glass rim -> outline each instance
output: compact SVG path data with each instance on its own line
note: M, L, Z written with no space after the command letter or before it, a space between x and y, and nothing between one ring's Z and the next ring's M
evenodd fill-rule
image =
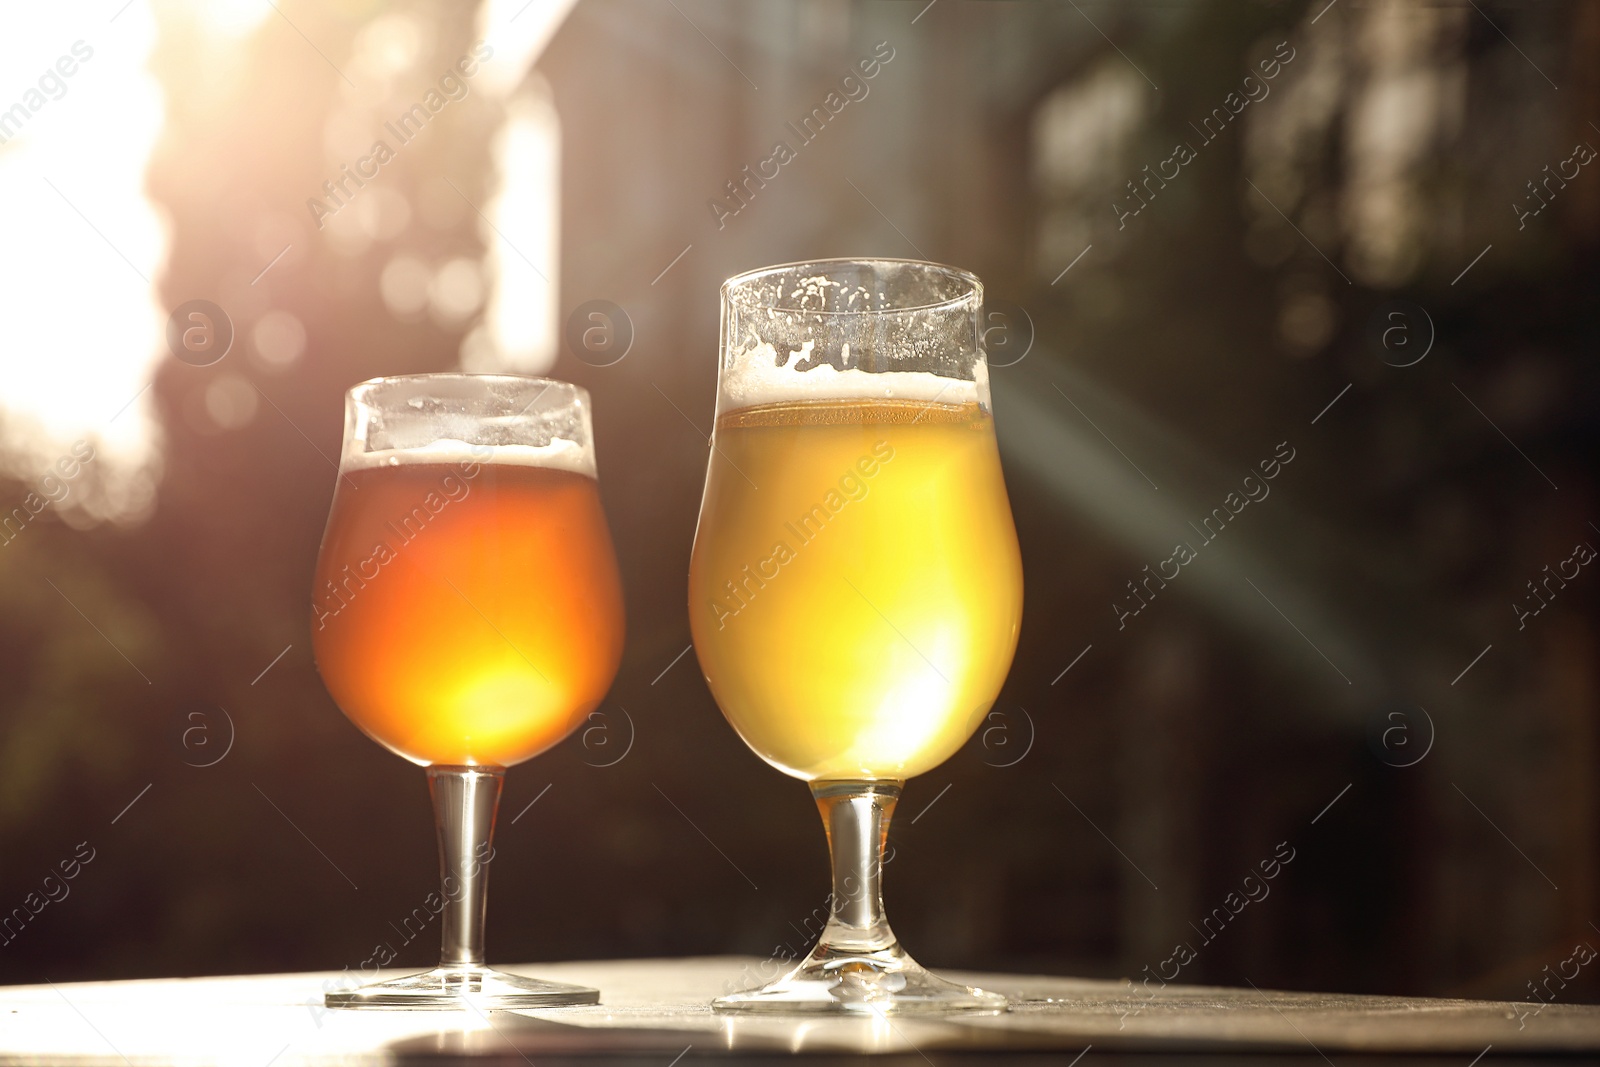
M365 402L376 391L385 386L444 380L539 384L543 384L548 389L553 386L568 390L568 399L583 402L589 401L588 391L583 387L568 381L540 376L498 372L480 373L457 371L445 371L374 377L357 383L346 390L347 399Z
M984 292L982 280L973 272L947 264L932 261L892 257L837 257L776 264L753 269L731 276L722 283L719 293L725 302L744 307L807 315L847 317L852 316L883 316L956 310L970 303L981 305ZM861 266L889 265L919 267L962 283L968 288L957 296L910 306L852 310L781 309L766 301L740 301L735 291L743 291L750 283L778 274L795 273L804 268L819 268L819 273L844 265Z

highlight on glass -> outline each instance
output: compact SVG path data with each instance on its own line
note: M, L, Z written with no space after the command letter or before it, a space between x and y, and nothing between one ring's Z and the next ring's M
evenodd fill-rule
M432 374L371 380L349 390L338 482L317 565L312 610L314 655L327 689L344 713L376 742L427 769L439 840L441 891L429 907L440 915L443 943L439 967L422 974L326 994L327 1006L346 1008L525 1008L598 1003L597 990L500 973L484 964L486 892L495 818L506 768L540 754L568 736L603 699L621 662L624 622L620 577L599 496L588 393L566 382L505 375Z
M982 284L968 272L933 264L892 260L831 260L762 269L732 278L722 287L722 335L713 444L690 570L690 622L699 662L722 712L747 744L776 769L809 783L828 835L833 869L829 920L816 946L795 969L769 985L717 999L718 1011L907 1012L1005 1010L1003 996L943 980L921 968L901 947L884 916L880 880L885 836L904 781L943 762L969 739L998 695L1015 651L1023 602L1020 556L995 439L981 334Z

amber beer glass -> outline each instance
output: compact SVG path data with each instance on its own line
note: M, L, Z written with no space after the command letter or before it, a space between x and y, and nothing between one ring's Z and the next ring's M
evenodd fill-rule
M494 822L505 769L561 742L602 701L620 663L624 610L613 547L598 495L588 393L568 383L517 376L434 374L370 380L349 390L339 478L317 565L311 623L316 661L334 701L357 726L391 751L427 768L439 837L442 888L425 905L440 918L443 948L440 967L422 974L328 993L329 1007L435 1007L526 1008L598 1002L597 991L499 972L483 966L485 893Z
M775 768L808 782L827 828L833 866L831 916L818 944L798 967L768 986L722 997L718 1011L902 1012L1005 1009L1003 997L931 976L903 951L884 918L880 888L881 852L889 821L904 781L943 762L969 739L998 694L1014 654L1021 614L1022 578L1018 548L993 430L986 364L980 341L982 283L966 271L919 262L838 260L774 267L735 277L724 284L717 417L690 573L690 617L698 659L721 710L748 745Z

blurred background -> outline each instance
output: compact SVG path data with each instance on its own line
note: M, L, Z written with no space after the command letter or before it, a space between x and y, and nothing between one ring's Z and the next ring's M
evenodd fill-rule
M804 951L825 908L826 845L805 787L760 763L720 717L688 648L686 573L712 421L720 280L764 263L849 255L925 258L972 268L987 281L995 414L1028 579L1021 645L1002 697L966 750L909 786L890 834L888 905L898 934L927 965L1115 977L1170 973L1175 944L1194 951L1178 980L1307 989L1523 997L1582 942L1600 943L1596 522L1596 285L1600 280L1600 5L1575 2L907 2L746 5L709 0L105 1L0 14L0 308L0 951L3 983L356 967L385 941L419 969L437 959L436 930L406 944L399 924L438 882L425 777L350 726L324 692L308 648L311 571L334 484L344 389L373 375L469 368L557 375L593 392L603 493L623 568L629 618L625 662L604 708L565 744L508 775L491 898L491 961ZM1268 497L1241 503L1245 477L1277 460ZM1182 542L1196 553L1171 581L1150 580ZM1596 999L1592 967L1559 996Z

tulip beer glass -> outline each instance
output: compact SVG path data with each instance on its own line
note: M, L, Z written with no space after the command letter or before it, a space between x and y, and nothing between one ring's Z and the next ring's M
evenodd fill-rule
M919 262L839 260L766 268L724 283L718 394L713 444L690 570L690 622L699 661L722 712L747 744L775 768L808 782L827 829L833 868L831 916L818 944L793 971L766 987L722 997L718 1011L904 1012L1005 1009L1002 996L940 980L903 951L884 917L880 889L881 855L889 821L904 781L943 762L969 739L998 694L1015 652L1023 597L1019 552L995 440L981 335L982 283L966 271Z
M588 394L565 382L514 376L433 374L370 380L349 390L338 482L317 565L312 624L315 659L333 699L358 727L395 753L426 767L438 829L442 888L427 904L441 919L443 947L440 967L422 974L327 994L329 1007L527 1008L598 1002L597 991L498 972L484 966L483 935L492 834L505 769L561 742L601 702L619 666L624 628L620 581L596 479Z

